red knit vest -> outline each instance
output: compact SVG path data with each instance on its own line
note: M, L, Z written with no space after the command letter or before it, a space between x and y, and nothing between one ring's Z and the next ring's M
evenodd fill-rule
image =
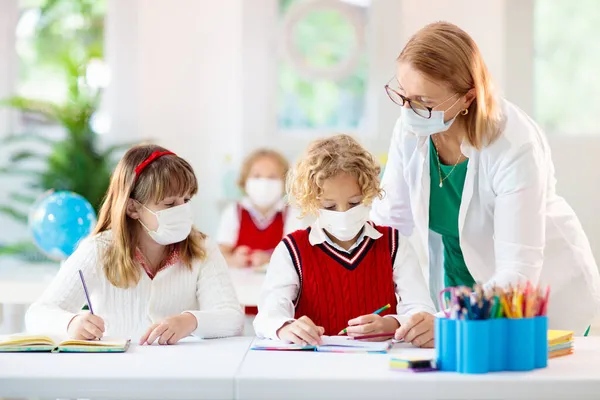
M397 302L393 277L393 265L398 245L398 230L388 227L372 225L384 236L376 240L366 236L362 243L349 254L337 250L327 242L314 246L309 243L310 228L287 235L283 240L289 252L300 279L300 289L295 304L295 319L306 315L318 326L324 327L326 335L336 335L347 326L349 320L373 312L389 303L392 307L380 315L395 313Z
M255 224L248 210L238 204L238 214L240 217L240 225L237 243L235 247L246 246L250 248L250 251L260 250L265 251L272 251L279 243L283 239L284 225L284 216L285 210L277 213L273 221L266 229L260 230Z

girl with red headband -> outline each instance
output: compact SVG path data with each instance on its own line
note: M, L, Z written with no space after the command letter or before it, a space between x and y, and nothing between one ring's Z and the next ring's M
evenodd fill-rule
M139 338L140 344L173 344L190 335L206 338L232 336L240 333L243 325L243 315L228 274L226 263L216 244L192 226L193 219L190 200L198 191L197 179L190 164L183 159L161 147L153 145L144 145L131 148L116 167L94 233L83 241L71 257L67 259L54 280L39 300L27 311L26 322L27 330L68 336L77 339L98 339L104 336ZM94 313L80 311L86 302L84 290L79 279L78 270L83 272Z

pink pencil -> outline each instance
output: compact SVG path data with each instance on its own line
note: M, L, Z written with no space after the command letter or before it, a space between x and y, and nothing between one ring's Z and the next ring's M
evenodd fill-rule
M353 340L361 340L374 338L389 337L394 337L395 333L396 332L390 332L386 333L374 334L360 336L352 337L350 338Z

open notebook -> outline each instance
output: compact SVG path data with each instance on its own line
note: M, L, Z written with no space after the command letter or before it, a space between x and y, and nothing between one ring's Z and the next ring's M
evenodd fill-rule
M286 341L265 339L256 339L251 348L253 350L300 351L313 351L324 352L347 353L384 353L388 352L392 345L392 340L381 342L370 342L357 340L353 340L346 336L322 336L323 344L316 346L309 345L305 346L294 344Z
M0 336L0 352L61 352L84 353L112 353L110 352L121 353L126 352L130 344L130 340L110 338L103 338L100 340L81 340L69 339L61 341L48 336L38 335L13 335L11 336Z

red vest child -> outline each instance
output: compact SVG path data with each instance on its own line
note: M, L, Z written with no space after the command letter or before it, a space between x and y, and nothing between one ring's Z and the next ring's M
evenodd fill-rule
M309 242L310 228L287 235L283 240L289 252L300 281L300 288L295 304L295 318L306 315L318 326L325 328L325 335L336 335L347 326L348 321L359 316L369 314L389 303L392 307L381 315L395 313L397 302L393 277L393 265L398 245L398 230L391 228L372 224L383 236L378 239L365 237L362 243L349 254L339 251L326 242L313 246Z
M278 212L269 226L262 230L257 227L252 218L249 211L238 204L238 213L240 219L238 239L235 247L245 246L249 247L251 252L256 250L267 251L272 251L279 243L283 239L285 210Z
M284 221L286 210L278 212L269 226L262 230L257 227L252 218L249 211L238 204L237 208L240 222L238 238L235 247L246 246L250 248L250 254L254 251L271 251L279 244L283 237L284 229ZM245 311L246 315L256 315L259 309L255 306L246 306Z

